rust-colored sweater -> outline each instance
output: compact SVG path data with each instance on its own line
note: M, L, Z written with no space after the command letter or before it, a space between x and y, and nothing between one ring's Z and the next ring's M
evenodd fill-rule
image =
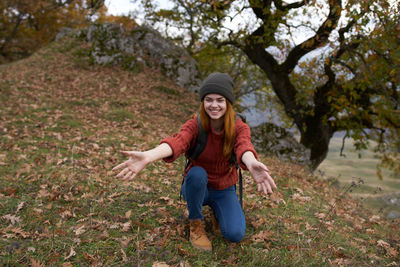
M197 159L193 161L189 168L196 166L202 167L206 170L208 177L208 186L217 190L223 190L237 183L238 175L233 165L232 167L230 163L223 155L223 142L224 132L219 133L215 132L210 126L211 130L208 134L207 145L203 152L199 155ZM186 153L191 146L195 143L198 133L198 126L197 119L195 118L189 120L184 124L179 132L170 137L165 138L159 143L166 143L173 149L173 155L163 160L167 162L172 162L178 158L181 154ZM241 160L243 154L247 151L251 151L257 159L256 152L251 142L250 127L239 118L235 124L235 141L234 150L239 164L244 170L248 170Z

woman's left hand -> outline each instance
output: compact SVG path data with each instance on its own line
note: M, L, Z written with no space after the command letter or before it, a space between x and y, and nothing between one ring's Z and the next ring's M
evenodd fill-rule
M262 163L257 160L252 160L248 167L249 171L256 182L257 183L258 191L262 192L266 195L268 195L268 193L273 193L272 189L276 189L277 187L272 177L270 176L268 168Z

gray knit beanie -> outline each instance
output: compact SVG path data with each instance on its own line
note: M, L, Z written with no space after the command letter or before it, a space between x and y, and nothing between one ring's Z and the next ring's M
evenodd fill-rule
M201 102L207 94L215 93L223 96L233 104L234 104L235 98L233 92L233 80L228 74L215 72L215 73L210 74L203 82L200 88L200 89L199 93Z

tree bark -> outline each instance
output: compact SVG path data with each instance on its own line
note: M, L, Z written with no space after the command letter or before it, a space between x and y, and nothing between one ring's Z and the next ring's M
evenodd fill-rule
M293 120L300 132L301 136L300 143L310 150L311 153L310 158L311 164L310 168L313 172L326 157L329 149L329 142L335 130L332 126L326 124L324 119L330 110L326 102L326 95L330 86L329 82L317 90L316 98L316 104L314 110L319 111L314 115L306 115L311 112L311 108L301 105L296 102L296 90L289 79L289 75L281 70L274 58L258 46L247 46L244 51L253 63L257 64L266 74L271 82L274 90L280 100L283 104L286 112Z

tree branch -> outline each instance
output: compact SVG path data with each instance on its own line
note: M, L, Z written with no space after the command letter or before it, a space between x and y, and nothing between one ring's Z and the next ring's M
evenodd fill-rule
M255 15L264 22L268 22L267 21L269 17L270 13L268 14L264 11L269 11L271 7L272 0L261 1L255 0L249 0L249 3Z
M330 11L328 16L324 22L319 28L314 36L293 48L289 54L286 60L282 65L282 70L287 73L291 73L294 68L297 64L300 58L319 47L325 44L328 40L330 33L335 29L340 18L341 12L342 11L341 4L341 0L329 0L330 6Z
M309 1L305 0L288 4L284 6L282 4L282 0L274 0L274 3L277 9L282 11L286 12L291 9L299 8L305 5Z
M0 50L2 54L4 53L3 51L6 45L14 38L21 23L23 19L24 14L20 13L16 18L16 23L15 21L14 27L10 34L5 38L3 43L0 48Z

